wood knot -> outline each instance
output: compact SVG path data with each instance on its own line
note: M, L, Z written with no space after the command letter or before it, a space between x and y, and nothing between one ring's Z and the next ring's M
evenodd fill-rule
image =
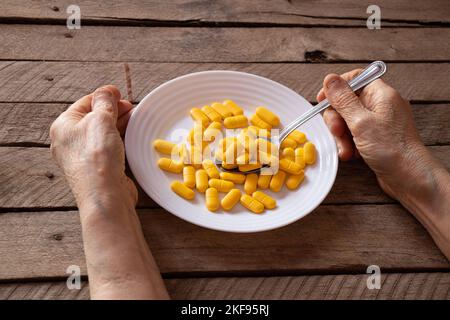
M54 234L52 237L53 239L57 241L61 241L62 240L64 236L62 234L58 233L59 234Z
M305 60L309 62L323 62L327 60L328 58L326 52L325 52L321 50L315 50L313 51L306 51L304 55Z
M55 79L51 76L46 75L45 77L44 75L44 79L48 81L52 81Z
M48 171L46 173L45 171L45 176L50 179L53 179L54 178L54 174L52 172Z
M52 6L51 9L52 10L55 12L59 12L60 8L59 10L59 7L55 6Z

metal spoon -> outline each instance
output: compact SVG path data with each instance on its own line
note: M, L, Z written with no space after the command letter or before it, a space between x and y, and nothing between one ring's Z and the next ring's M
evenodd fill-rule
M385 73L387 68L385 63L381 61L375 61L369 65L356 77L349 82L349 85L354 92L364 87L375 80L379 78ZM322 111L329 107L330 103L326 98L306 112L282 129L278 137L273 137L272 140L278 140L278 147L284 139L293 131ZM246 172L242 172L237 169L226 169L222 167L222 162L214 161L220 170L228 172L237 172L245 174L254 173L258 173L261 169L252 170Z

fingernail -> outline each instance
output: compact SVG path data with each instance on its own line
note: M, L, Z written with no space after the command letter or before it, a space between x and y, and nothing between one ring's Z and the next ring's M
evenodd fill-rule
M98 101L111 100L112 96L112 94L109 90L102 88L101 88L94 90L93 101L94 104L98 102Z
M338 76L337 75L335 76L330 78L328 82L327 80L326 87L329 89L335 87L341 83L342 79Z

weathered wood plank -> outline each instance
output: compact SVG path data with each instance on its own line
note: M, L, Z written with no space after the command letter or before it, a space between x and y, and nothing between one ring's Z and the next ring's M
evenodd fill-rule
M19 144L48 146L50 145L49 130L52 123L68 106L67 104L44 104L38 103L34 104L30 103L0 103L0 145L21 145Z
M50 103L0 103L0 145L7 146L35 145L46 146L50 144L49 133L49 129L52 123L58 116L62 112L67 108L68 104ZM450 122L450 104L425 104L413 105L413 111L418 129L423 141L426 145L445 144L450 144L450 130L447 129Z
M218 23L234 23L324 25L365 26L368 15L365 10L372 2L351 0L339 1L315 1L313 5L304 1L287 1L283 0L261 1L253 0L241 1L237 0L225 1L187 1L181 0L168 2L163 0L150 2L139 0L120 0L106 5L99 2L80 0L76 3L81 7L82 23L107 22L114 24L156 23L160 22L173 23L199 24L211 22ZM445 14L450 11L449 3L444 0L435 0L432 4L423 0L414 2L414 7L406 0L395 1L381 0L376 3L382 8L382 26L401 25L419 25L423 23L439 23L450 22L449 16ZM63 23L67 18L66 9L72 2L68 0L51 1L47 0L41 0L30 2L23 0L3 0L0 18L20 21L24 19L47 20Z
M302 299L353 300L357 299L372 300L394 300L408 299L412 300L433 299L439 300L450 299L450 273L389 273L381 275L382 287L378 290L371 290L367 288L367 275L363 274L349 275L321 275L274 277L244 277L165 279L166 286L172 299L191 300L197 299L202 300L263 299L277 300L292 299ZM40 282L8 283L0 284L0 300L84 300L90 298L89 285L86 281L81 282L81 290L69 290L63 281L53 282Z
M69 31L65 26L43 25L0 25L0 59L25 60L104 61L173 62L260 62L343 61L369 61L374 60L397 61L450 61L450 42L446 41L450 36L450 28L383 28L375 31L364 28L175 28L158 27L154 28L105 26L84 26L81 30Z
M110 84L116 84L123 93L127 92L125 83L124 63L55 62L39 62L9 61L0 63L0 102L72 102L91 92L101 85ZM209 70L234 70L252 73L273 79L289 87L303 96L310 101L315 101L316 94L321 87L324 78L329 72L342 73L357 68L365 67L365 63L355 64L333 64L257 63L227 64L201 63L129 63L133 95L136 101L140 101L146 94L166 81L188 73ZM388 63L389 69L384 79L399 91L405 98L415 101L450 101L450 87L441 85L448 81L447 74L450 74L450 63Z
M48 148L30 148L0 147L0 208L33 208L40 209L51 208L72 207L76 206L74 198L60 170L52 159ZM362 161L354 161L340 164L336 181L330 193L323 203L327 204L360 203L389 203L393 202L379 187L374 175ZM429 150L450 169L450 146L432 146ZM155 203L141 190L138 205L140 207L155 207Z
M398 270L411 271L437 269L450 271L450 264L435 246L428 234L416 220L399 205L364 205L322 206L303 219L293 224L273 231L250 234L236 234L213 231L193 225L178 218L161 209L140 210L139 214L145 236L161 270L167 276L202 274L257 274L285 275L303 273L365 272L368 265L376 264L385 270ZM0 217L0 252L2 259L0 266L0 279L8 280L19 279L66 277L65 272L69 265L81 266L82 274L86 274L78 212L74 211L53 212L23 212L3 213Z

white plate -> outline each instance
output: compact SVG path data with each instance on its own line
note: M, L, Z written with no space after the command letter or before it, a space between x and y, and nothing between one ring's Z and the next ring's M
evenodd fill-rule
M239 204L230 212L220 211L211 214L205 207L204 194L197 193L194 201L184 200L172 192L169 185L175 179L182 180L181 176L164 172L158 168L157 161L160 156L152 147L153 140L160 138L180 142L183 138L176 138L171 134L181 128L186 130L192 128L193 123L189 115L190 108L228 99L232 99L244 109L247 116L253 113L256 107L262 105L274 111L285 125L312 107L309 102L292 90L274 81L248 73L229 71L205 71L182 76L167 82L152 91L138 105L128 124L125 141L127 158L132 171L138 182L149 196L162 207L173 214L194 224L212 229L231 232L255 232L273 229L289 224L307 215L321 203L330 190L336 177L338 161L335 143L321 116L318 115L300 128L316 146L318 153L317 163L305 169L306 178L298 190L292 192L285 187L278 193L267 192L277 200L278 207L261 214L250 213Z

